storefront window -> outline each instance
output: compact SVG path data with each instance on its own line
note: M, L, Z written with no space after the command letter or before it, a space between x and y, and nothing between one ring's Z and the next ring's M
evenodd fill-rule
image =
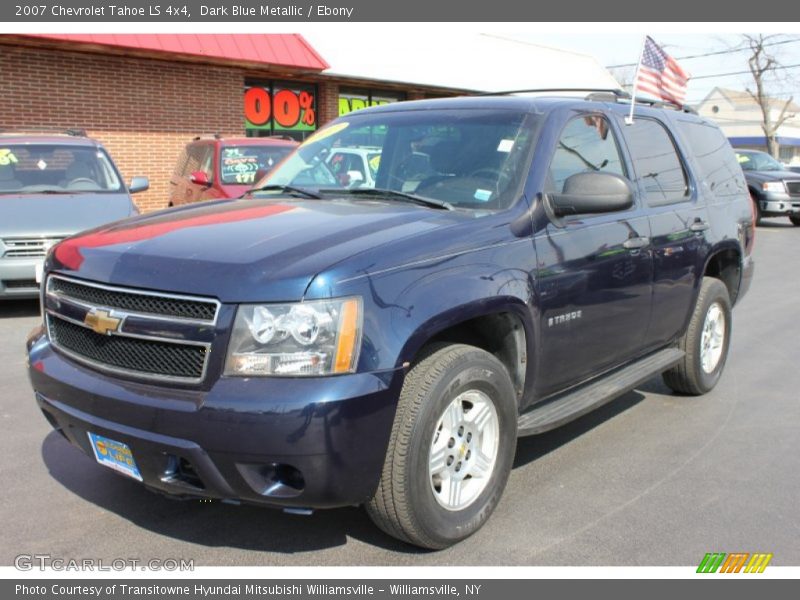
M405 94L385 91L358 90L342 88L340 92L339 101L339 116L347 114L353 111L368 107L386 104L401 101L406 99Z
M245 128L247 137L259 137L277 135L287 136L299 141L303 140L317 129L316 86L308 84L246 80L244 95Z

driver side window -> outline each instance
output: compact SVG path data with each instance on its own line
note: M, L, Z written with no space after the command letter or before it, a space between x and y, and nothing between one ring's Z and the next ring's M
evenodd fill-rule
M548 175L547 193L562 193L565 180L574 174L593 171L610 173L626 176L625 171L619 150L619 146L606 118L596 114L589 114L572 119L562 132L552 159Z

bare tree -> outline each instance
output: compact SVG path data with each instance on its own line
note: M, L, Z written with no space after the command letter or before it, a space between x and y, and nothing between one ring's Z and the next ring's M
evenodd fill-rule
M779 158L779 146L777 138L778 129L786 120L794 116L789 111L793 98L786 100L781 100L769 95L767 88L772 87L778 79L777 71L783 68L779 61L770 50L779 36L758 34L752 35L745 34L742 45L750 51L748 66L753 78L754 85L745 89L759 106L762 116L761 126L765 135L767 146L767 151L775 158Z

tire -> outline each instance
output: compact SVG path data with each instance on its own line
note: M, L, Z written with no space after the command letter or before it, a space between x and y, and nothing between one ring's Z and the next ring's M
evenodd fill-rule
M728 352L732 327L732 316L730 298L726 287L720 280L705 276L702 281L695 307L686 331L679 341L679 348L685 351L685 356L679 364L663 374L664 383L675 392L690 395L701 395L713 389L717 383L725 366ZM721 341L718 330L712 324L721 321L722 325ZM704 354L703 346L709 341L707 349ZM717 308L712 312L712 306Z
M800 216L791 216L789 217L791 222L794 226L799 226L800 228Z
M509 476L516 448L517 424L517 405L513 384L504 366L492 355L476 347L461 344L439 345L429 347L407 375L400 396L380 483L374 496L366 505L367 512L377 526L390 535L414 545L430 549L441 549L461 541L475 532L485 523L499 502ZM483 428L473 422L469 414L478 409ZM434 447L441 459L434 468L430 464ZM447 494L457 486L460 493L458 500ZM462 408L461 421L457 419L456 404ZM453 425L453 421L461 423L462 431ZM482 471L489 475L471 475ZM494 461L489 460L495 448Z
M761 225L762 221L762 213L761 208L756 195L751 192L750 197L753 204L754 224L757 226Z

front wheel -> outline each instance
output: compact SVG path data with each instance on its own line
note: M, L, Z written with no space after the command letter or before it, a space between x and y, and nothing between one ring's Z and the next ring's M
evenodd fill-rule
M756 226L761 225L762 221L762 211L760 205L756 196L751 192L750 196L753 207L754 222Z
M664 382L675 392L691 395L701 395L713 389L720 377L726 361L731 333L732 315L730 299L726 286L717 278L703 277L695 307L687 330L679 342L679 347L686 352L681 362L663 375Z
M517 428L516 398L511 380L504 366L492 355L478 348L460 344L433 346L427 350L406 376L399 402L379 488L365 508L373 521L388 534L415 545L432 549L445 548L471 535L487 521L500 499L509 475L515 451Z

